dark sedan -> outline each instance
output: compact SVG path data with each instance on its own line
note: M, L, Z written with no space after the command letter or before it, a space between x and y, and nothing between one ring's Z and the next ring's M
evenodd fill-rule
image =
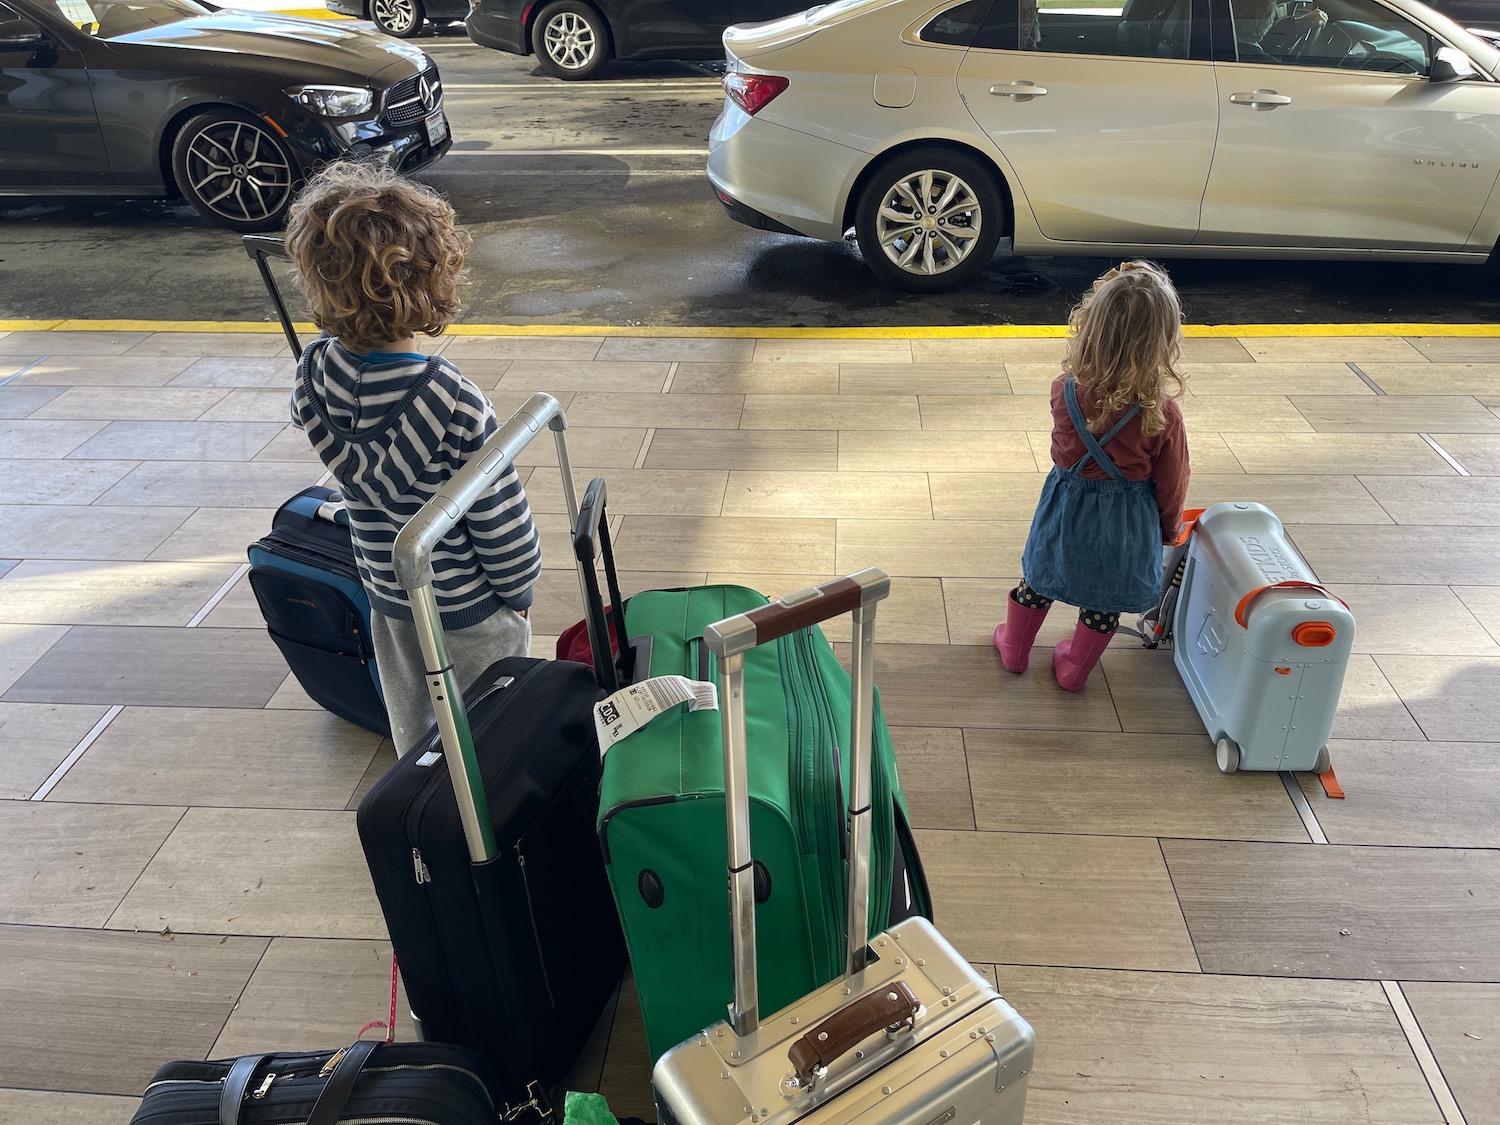
M478 44L517 54L535 54L543 69L561 79L578 80L596 77L611 59L723 59L722 33L729 25L770 20L808 8L806 0L535 0L475 0L465 23L471 39Z
M324 22L219 10L190 0L0 0L0 195L66 194L181 195L213 222L246 233L280 226L297 188L321 164L351 155L383 160L405 173L427 166L451 147L438 70L425 52L379 34Z

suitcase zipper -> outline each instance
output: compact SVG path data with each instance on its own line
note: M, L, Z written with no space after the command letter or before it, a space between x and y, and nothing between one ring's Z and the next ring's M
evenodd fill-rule
M536 922L525 857L521 850L520 844L518 841L514 848L523 884L527 905L528 917L536 946L539 952L544 948ZM542 979L551 1005L556 1010L557 1004L552 988L544 957L539 957Z
M428 805L447 776L446 771L431 769L428 777L409 805L403 823L405 838L412 848L414 876L419 885L433 883L433 878L414 842L418 836L418 827ZM466 704L470 709L499 693L524 685L546 662L539 661L517 677L509 677L482 693L470 704ZM487 725L471 731L476 747L491 727Z

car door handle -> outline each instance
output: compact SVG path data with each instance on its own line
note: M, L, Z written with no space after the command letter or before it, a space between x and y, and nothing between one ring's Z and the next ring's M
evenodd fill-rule
M1231 94L1229 99L1232 104L1250 106L1259 111L1269 111L1281 106L1292 104L1292 98L1278 93L1269 89L1258 89L1248 93L1239 92Z
M988 90L991 95L1007 97L1017 101L1028 101L1048 93L1047 88L1038 85L1033 82L1025 80L1019 80L1009 83L992 85Z

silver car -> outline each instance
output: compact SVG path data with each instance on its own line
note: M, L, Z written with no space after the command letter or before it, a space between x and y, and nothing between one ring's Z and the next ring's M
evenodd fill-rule
M839 0L789 18L726 30L726 101L711 133L708 174L729 215L750 226L834 241L853 228L863 257L876 274L899 287L931 291L959 285L981 271L1005 235L1019 254L1057 254L1359 259L1485 263L1500 238L1500 49L1413 0L1097 0Z

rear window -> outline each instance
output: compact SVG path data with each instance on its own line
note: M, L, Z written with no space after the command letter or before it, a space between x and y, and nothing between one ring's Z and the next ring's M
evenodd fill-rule
M918 37L925 43L968 47L972 45L985 25L993 0L969 0L936 16L923 27Z

